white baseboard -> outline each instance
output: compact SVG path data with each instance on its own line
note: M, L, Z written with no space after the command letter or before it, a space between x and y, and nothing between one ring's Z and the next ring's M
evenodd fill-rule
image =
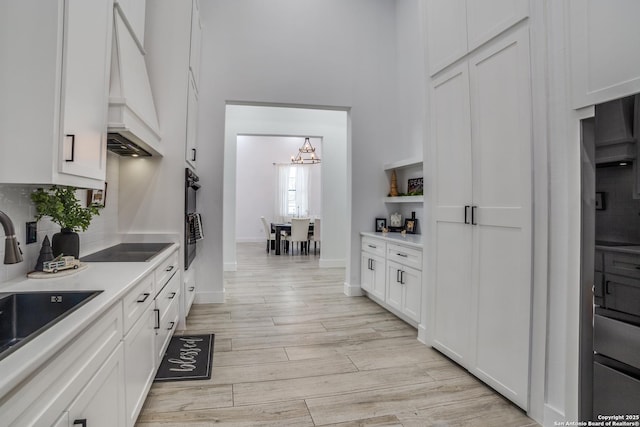
M564 424L565 421L565 417L563 413L548 404L545 404L544 409L544 426L556 426Z
M345 259L322 259L322 257L319 261L319 267L322 268L342 268L346 267L346 263Z
M226 302L225 301L224 293L225 295L224 289L223 291L207 292L197 292L194 300L194 304L205 304L222 303Z
M359 285L357 286L351 285L345 282L344 285L344 294L348 296L363 296L363 292Z
M226 271L232 272L237 271L237 263L235 262L231 263L224 263L223 266L223 271L228 272Z
M427 336L427 331L425 327L421 324L419 324L418 327L418 335L417 337L418 341L422 343L422 344L429 345L428 343Z

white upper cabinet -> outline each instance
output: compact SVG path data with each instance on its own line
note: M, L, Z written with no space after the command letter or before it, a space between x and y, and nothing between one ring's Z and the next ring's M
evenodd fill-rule
M198 89L200 82L200 70L202 35L202 28L200 18L198 0L193 0L192 3L191 37L190 48L190 56L189 67L193 76L196 87Z
M468 31L467 30L468 44L468 48L471 52L478 47L525 18L529 15L529 9L528 0L467 0L466 4Z
M132 32L134 37L142 48L144 45L144 34L145 22L146 0L115 0L115 5L120 8L121 11Z
M429 68L430 75L433 76L462 57L466 55L525 18L529 16L529 5L528 0L427 0L426 16L427 22L427 37Z
M197 90L194 78L190 73L188 93L187 116L186 139L186 146L185 159L192 167L196 167L197 155L197 129L198 107L199 107Z
M467 53L466 11L465 0L428 0L427 5L427 40L430 76L435 74Z
M106 118L107 114L113 8L112 0L60 0L41 2L36 9L28 2L2 2L0 9L0 25L7 34L11 34L11 41L0 44L0 56L3 62L0 73L0 91L3 95L0 99L0 126L3 142L0 146L0 183L30 183L72 185L80 187L101 188L105 179L106 163Z
M580 108L640 92L640 56L637 45L640 38L640 27L637 22L640 15L640 2L633 0L571 0L570 7L571 71L573 108Z

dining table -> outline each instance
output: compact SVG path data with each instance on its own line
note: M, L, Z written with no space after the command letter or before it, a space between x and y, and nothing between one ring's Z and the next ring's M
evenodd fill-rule
M281 255L281 243L282 231L286 231L289 235L291 232L292 223L271 223L271 231L275 233L275 255ZM313 233L314 225L311 221L309 224L309 233Z

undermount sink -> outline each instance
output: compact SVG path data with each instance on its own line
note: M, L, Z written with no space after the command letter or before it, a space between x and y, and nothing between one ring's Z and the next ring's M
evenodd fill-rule
M46 330L103 291L65 291L53 292L45 291L43 292L30 292L0 293L0 359L5 357L27 342Z

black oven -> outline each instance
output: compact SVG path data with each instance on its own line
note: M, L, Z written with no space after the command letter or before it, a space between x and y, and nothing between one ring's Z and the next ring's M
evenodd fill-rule
M202 234L201 215L197 212L196 197L196 192L200 189L199 178L190 168L185 168L185 230L184 234L185 246L185 270L187 270L196 256L196 242L202 239Z

